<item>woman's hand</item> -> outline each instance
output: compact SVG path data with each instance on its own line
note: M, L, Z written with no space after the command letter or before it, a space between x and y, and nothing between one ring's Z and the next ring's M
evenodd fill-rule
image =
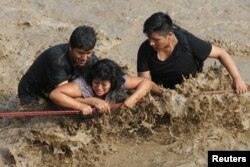
M93 112L93 110L91 106L89 105L84 104L82 103L79 107L79 109L83 115L91 115Z
M134 107L137 101L131 98L129 98L125 100L124 103L124 107L130 108L130 109Z
M110 108L109 104L105 101L101 99L98 99L96 98L94 103L94 107L100 112L109 112L110 114Z

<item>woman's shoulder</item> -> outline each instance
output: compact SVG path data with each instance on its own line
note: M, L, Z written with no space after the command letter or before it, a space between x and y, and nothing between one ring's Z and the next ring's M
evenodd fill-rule
M78 85L79 84L87 84L87 83L84 77L80 76L81 77L78 77L72 81Z
M76 83L76 84L79 88L82 94L82 96L86 98L87 97L93 97L94 95L94 93L93 93L91 85L88 84L84 78L85 77L79 77L77 78L72 82Z

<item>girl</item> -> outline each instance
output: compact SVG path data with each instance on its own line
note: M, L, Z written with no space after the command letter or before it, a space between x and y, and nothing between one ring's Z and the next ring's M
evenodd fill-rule
M80 77L76 79L72 82L65 84L55 89L51 92L49 96L52 101L61 106L74 109L79 110L85 115L92 114L93 110L92 107L96 108L101 112L109 112L110 110L109 103L117 97L122 92L123 94L125 90L135 89L132 95L127 98L124 102L124 106L130 108L134 106L136 102L146 95L151 89L154 94L160 94L161 92L160 88L150 80L140 77L135 77L129 76L124 73L119 65L113 61L109 59L102 59L94 65L86 78Z

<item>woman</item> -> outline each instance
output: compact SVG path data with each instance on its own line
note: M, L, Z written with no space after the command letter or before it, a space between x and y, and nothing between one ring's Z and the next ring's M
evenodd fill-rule
M159 87L151 81L147 79L140 77L134 77L126 75L122 70L120 66L113 61L109 59L102 59L95 64L92 68L89 75L86 78L80 77L71 82L61 86L52 91L49 96L52 101L61 106L74 109L79 110L85 115L92 114L93 110L92 107L96 108L101 112L105 112L110 111L109 102L118 96L119 92L123 92L127 90L135 89L134 93L130 96L124 101L124 106L130 108L134 106L136 102L146 95L151 89L153 93L160 94L161 91Z

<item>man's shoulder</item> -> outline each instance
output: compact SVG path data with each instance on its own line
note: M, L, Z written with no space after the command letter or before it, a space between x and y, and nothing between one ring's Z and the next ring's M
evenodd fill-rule
M148 39L147 39L142 42L140 47L142 47L146 48L150 47L150 44Z
M99 60L98 56L94 53L93 53L90 59L97 61Z
M201 40L201 39L192 33L180 27L176 28L174 28L174 33L179 41L185 44L187 44L187 42L192 45L192 43L193 41L199 39L197 40Z
M94 52L92 55L88 60L85 66L84 66L83 70L90 69L93 65L99 61L99 59L95 54Z
M48 68L58 69L59 67L61 68L65 68L65 65L70 66L66 64L68 64L67 53L67 44L61 44L50 47L39 55L32 65L30 72L33 70L38 71L43 71L39 69L50 69Z
M182 30L179 26L179 28L174 28L173 31L178 40L182 40L183 38L187 38L191 33L183 29Z
M66 43L61 44L55 45L47 49L45 52L46 53L55 55L56 53L56 55L59 54L60 55L61 54L65 54L68 50L68 44Z
M88 66L90 65L91 66L98 62L99 60L99 58L95 55L97 54L93 53L89 60L88 61L87 67Z
M146 53L150 53L150 55L153 51L154 53L154 50L150 44L148 39L144 41L143 41L140 46L139 51L138 55L139 53L139 55L142 54L144 55Z
M55 45L49 48L42 53L41 54L39 57L42 59L46 59L44 60L51 62L55 62L55 61L59 63L59 65L61 61L61 63L65 61L66 61L67 57L68 49L68 44L64 43L66 44L61 44Z

